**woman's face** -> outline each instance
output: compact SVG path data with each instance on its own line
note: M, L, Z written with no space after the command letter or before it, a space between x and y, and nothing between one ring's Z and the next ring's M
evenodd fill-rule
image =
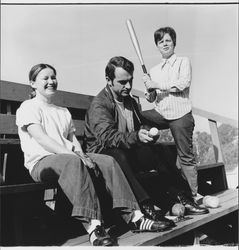
M174 46L175 48L173 41L171 37L168 33L165 33L163 37L164 38L159 41L158 40L157 46L163 58L167 58L166 59L170 57L174 52Z
M31 84L34 89L35 89L36 93L37 96L41 96L47 98L47 99L52 97L55 93L57 89L57 81L56 76L54 72L51 68L46 68L42 70L41 70L34 81Z

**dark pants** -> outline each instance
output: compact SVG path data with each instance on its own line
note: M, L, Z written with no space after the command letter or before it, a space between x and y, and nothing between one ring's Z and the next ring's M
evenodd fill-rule
M162 117L158 112L153 109L151 110L143 111L142 114L146 119L154 123L157 128L162 129L170 128L173 137L176 145L178 157L178 164L182 171L182 173L188 182L192 193L192 195L196 195L198 190L197 173L196 163L195 158L193 151L193 132L195 124L194 119L191 112L178 119L172 120L167 120Z
M36 164L31 173L32 176L35 181L52 182L57 180L61 188L73 206L72 215L86 221L90 219L97 219L102 220L101 210L99 201L91 175L87 167L82 162L78 156L67 154L53 154L42 159ZM139 206L132 191L126 179L117 162L111 157L104 155L89 153L89 157L96 163L102 175L106 189L112 198L112 207L115 209L121 210L123 216L126 222L130 221L133 210L138 210Z
M143 185L142 180L137 178L138 177L138 173L151 170L155 170L159 173L156 178L157 183L155 186L157 190L155 190L160 197L167 192L169 192L174 196L179 192L184 190L188 192L189 188L187 182L183 179L176 166L172 159L173 159L172 153L163 145L142 145L131 149L106 149L102 151L102 153L113 156L120 166L128 180L129 183L139 203L151 198L151 193L148 195L142 185Z

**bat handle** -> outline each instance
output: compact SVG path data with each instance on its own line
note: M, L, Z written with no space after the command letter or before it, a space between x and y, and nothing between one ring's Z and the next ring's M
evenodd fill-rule
M147 74L147 70L144 64L140 65L142 66L142 69L145 74Z

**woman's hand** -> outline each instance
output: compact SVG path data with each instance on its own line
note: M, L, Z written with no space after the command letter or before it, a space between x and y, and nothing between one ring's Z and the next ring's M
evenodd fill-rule
M76 154L80 157L82 161L88 168L93 169L97 177L98 175L99 177L99 170L96 164L88 155L83 153L84 152L76 151L75 150L75 154Z
M143 76L143 80L146 88L148 91L152 91L158 88L158 84L156 82L152 81L149 75L148 74L144 74Z

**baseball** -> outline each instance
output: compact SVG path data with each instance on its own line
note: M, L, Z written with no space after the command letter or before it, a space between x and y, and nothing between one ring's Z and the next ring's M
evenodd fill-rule
M171 212L172 210L172 215L174 215L180 217L184 216L185 212L185 208L182 204L178 203L176 203L175 205L174 203L174 207L173 205Z
M217 208L219 205L219 198L215 196L210 196L208 195L203 198L203 203L206 207L213 208Z
M158 135L158 131L159 132L157 128L154 127L149 130L149 135L150 137L154 137Z

